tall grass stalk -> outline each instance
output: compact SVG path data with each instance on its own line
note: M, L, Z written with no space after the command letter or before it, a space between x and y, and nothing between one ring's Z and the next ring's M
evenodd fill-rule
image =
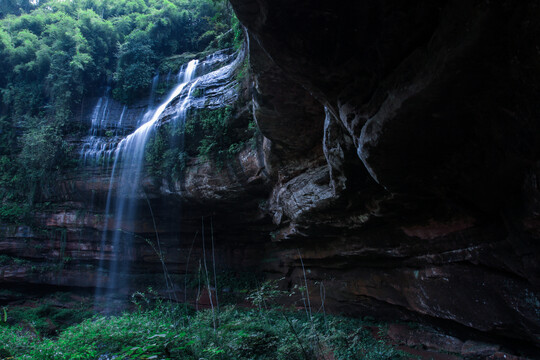
M145 191L143 190L144 195L149 208L150 213L152 220L156 238L158 256L162 265L163 272L169 300L172 300L171 295L171 291L175 301L178 302L176 294L174 290L174 285L171 278L166 265L160 243L159 235L157 229L156 223L152 207L147 195Z
M301 264L302 268L305 286L306 295L307 301L307 310L305 311L309 311L308 319L312 322L312 313L310 300L309 293L308 285L307 281L306 272L304 265L303 259L301 253L299 249L297 249Z
M201 259L199 259L199 264L197 273L198 283L197 294L196 299L196 303L195 303L197 312L199 310L198 306L200 297L201 295Z
M212 316L214 331L215 331L217 327L216 324L216 320L213 302L209 274L206 257L205 239L204 222L204 217L201 217L202 227L202 244L203 256L203 260L205 271L206 281L208 294L211 308L212 312Z
M218 289L216 268L215 253L214 238L213 223L213 219L212 217L210 218L211 222L211 235L212 255L213 270L214 276L214 285L215 291L216 303L218 315L220 310L219 306Z
M320 293L321 303L321 307L323 314L323 318L326 330L328 331L328 326L326 316L325 308L326 292L325 287L323 281L321 281L320 284Z
M188 255L186 262L185 274L184 281L184 303L187 303L187 279L189 267L189 263L194 244L198 235L198 231L197 231L192 241L192 242Z

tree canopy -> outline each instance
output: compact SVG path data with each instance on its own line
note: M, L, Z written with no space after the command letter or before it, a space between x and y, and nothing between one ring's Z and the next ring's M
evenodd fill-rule
M35 193L35 187L44 181L43 174L61 167L67 145L64 141L65 134L76 131L77 122L72 120L84 97L96 95L103 85L111 85L115 99L127 103L146 93L162 59L187 52L194 53L209 49L231 46L235 37L231 29L237 22L227 2L216 0L1 0L0 5L0 136L7 139L0 144L0 195L4 204L12 197Z

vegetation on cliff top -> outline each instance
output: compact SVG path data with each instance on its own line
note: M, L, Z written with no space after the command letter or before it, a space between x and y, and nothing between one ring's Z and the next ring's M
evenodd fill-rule
M5 221L17 221L28 211L31 204L54 192L55 174L73 165L72 152L66 138L70 135L81 131L81 123L77 120L84 97L94 95L103 84L110 84L116 99L127 103L147 92L152 79L162 60L169 58L178 58L181 54L232 46L242 32L227 2L212 0L38 0L2 0L0 7L0 143L0 218Z

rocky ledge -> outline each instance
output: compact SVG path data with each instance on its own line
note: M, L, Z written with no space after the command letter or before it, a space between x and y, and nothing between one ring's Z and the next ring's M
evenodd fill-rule
M230 0L250 36L250 54L254 77L254 115L267 142L266 162L274 186L266 208L280 230L273 234L281 264L271 270L301 278L299 248L313 283L323 281L336 310L390 317L419 318L477 336L491 336L515 344L540 345L539 187L540 133L538 24L534 19L540 12L536 1L413 1L359 1L344 3L293 1Z

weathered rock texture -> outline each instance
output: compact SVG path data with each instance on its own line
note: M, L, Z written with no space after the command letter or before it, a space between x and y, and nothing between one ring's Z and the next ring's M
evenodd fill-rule
M357 1L353 2L230 0L250 35L250 51L255 77L255 117L264 136L272 143L266 157L281 166L270 167L276 182L267 208L281 229L274 238L282 241L277 256L284 260L273 270L300 277L298 247L313 281L326 279L327 293L338 309L365 313L415 315L485 333L540 344L538 181L540 133L538 26L539 4L534 1L412 1ZM315 151L296 151L310 141L320 145L323 137L324 163ZM314 110L314 99L327 108L326 116ZM294 114L294 120L286 121L288 114Z
M114 217L105 211L109 189L119 187L118 174L111 180L112 161L100 161L88 162L63 174L59 182L42 194L43 209L34 213L29 226L6 225L1 228L0 245L0 281L8 291L0 291L0 301L9 301L20 297L19 291L32 293L43 288L52 289L61 287L92 289L98 284L107 285L109 262L131 262L131 272L120 280L124 287L117 290L122 295L150 285L159 289L164 288L163 270L158 253L160 247L169 272L175 280L175 289L181 296L186 288L190 293L187 300L194 301L196 290L192 284L203 258L202 222L205 221L207 249L211 249L212 229L214 234L217 270L249 272L259 264L264 248L263 242L273 228L269 216L258 211L261 202L268 197L271 186L266 173L260 136L249 141L237 154L221 165L195 158L189 160L181 181L144 176L142 189L135 193L137 210L135 218L123 218L119 227ZM233 54L230 50L206 57L198 71L201 75L220 68L219 72L197 79L199 96L192 99L191 109L231 106L233 110L230 127L236 129L243 137L252 118L251 107L251 94L246 81L237 75L244 63L245 50ZM92 138L114 145L135 128L139 119L147 110L148 100L144 99L125 108L114 100L104 97L100 99L88 99L80 120L90 127L97 101L107 102L106 116ZM133 249L119 255L104 232L116 232L119 228L125 233L135 233ZM160 125L174 120L187 89L172 102L159 121ZM72 139L75 153L81 149L84 140ZM183 276L187 274L191 282L189 287L185 288ZM123 112L123 122L118 123ZM106 135L113 131L115 136Z
M325 310L377 318L420 321L449 334L427 335L429 345L449 341L447 350L471 357L500 349L528 349L529 356L540 348L540 184L540 43L540 4L536 1L502 1L362 0L346 2L294 0L230 0L248 35L253 86L228 81L206 88L210 93L220 87L228 99L236 97L230 91L240 88L246 106L236 111L240 122L253 115L263 136L221 167L192 158L182 183L146 178L138 219L127 219L123 228L139 235L135 248L126 257L133 262L133 280L145 284L160 278L161 264L145 238L155 241L158 233L172 275L195 272L203 255L200 239L201 219L213 225L218 268L257 269L271 277L287 279L282 284L290 289L304 281L303 262L314 309L321 307L319 287L325 286ZM82 174L68 174L57 190L56 209L35 215L38 227L50 229L47 234L26 228L6 228L0 244L2 253L25 259L28 263L7 263L0 269L1 282L91 287L102 274L96 271L102 229L110 219L103 217L108 182L107 171L97 168ZM415 342L402 334L396 335L404 343ZM113 261L109 248L104 260Z

